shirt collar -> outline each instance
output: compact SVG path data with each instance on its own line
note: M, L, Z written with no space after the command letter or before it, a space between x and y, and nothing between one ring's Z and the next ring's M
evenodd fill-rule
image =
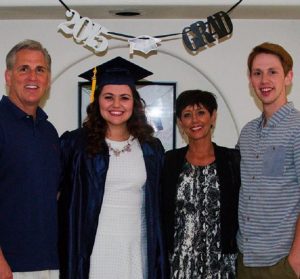
M14 104L8 97L3 95L1 101L7 109L8 109L19 119L24 118L28 116L28 114L26 113ZM45 120L49 117L48 116L40 107L38 107L36 113L36 120L40 121L41 120Z
M277 111L275 112L267 122L266 128L267 127L276 127L278 124L279 123L289 115L292 110L294 110L294 106L292 102L289 102L284 105ZM261 129L265 120L265 117L263 113L262 114L258 120L258 128L260 128Z

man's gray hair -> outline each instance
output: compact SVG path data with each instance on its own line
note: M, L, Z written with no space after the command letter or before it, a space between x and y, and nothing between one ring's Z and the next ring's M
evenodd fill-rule
M40 51L42 52L45 58L49 72L51 72L51 58L46 48L44 48L40 42L33 40L28 39L23 41L22 41L15 45L9 52L6 57L6 68L11 71L14 66L17 52L24 49Z

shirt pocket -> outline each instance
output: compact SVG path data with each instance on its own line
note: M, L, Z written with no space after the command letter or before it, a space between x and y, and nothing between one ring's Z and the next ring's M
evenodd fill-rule
M284 172L284 162L286 153L286 149L285 146L278 145L274 145L272 146L268 146L266 149L263 160L263 168L262 173L264 176L268 176L277 177L282 176Z

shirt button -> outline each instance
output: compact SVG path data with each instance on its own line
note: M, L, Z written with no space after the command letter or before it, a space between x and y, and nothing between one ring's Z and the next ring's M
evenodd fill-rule
M245 241L248 242L248 238L245 238Z
M248 200L251 200L251 196L250 197L249 195Z
M250 217L247 217L246 220L249 221L250 219Z
M255 176L253 176L252 178L254 181L255 177Z
M259 155L256 155L257 160L259 157Z

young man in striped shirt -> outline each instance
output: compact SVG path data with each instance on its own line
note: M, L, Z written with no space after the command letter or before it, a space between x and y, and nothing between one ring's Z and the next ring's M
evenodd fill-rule
M300 112L294 108L293 104L287 101L287 91L292 82L293 74L293 60L289 53L280 45L269 43L264 43L253 48L248 58L249 80L252 87L262 105L263 112L260 117L251 121L242 129L238 144L241 154L241 173L242 185L240 193L239 210L239 223L240 227L237 237L238 244L240 252L238 260L238 279L280 279L299 278L300 272L300 142Z

